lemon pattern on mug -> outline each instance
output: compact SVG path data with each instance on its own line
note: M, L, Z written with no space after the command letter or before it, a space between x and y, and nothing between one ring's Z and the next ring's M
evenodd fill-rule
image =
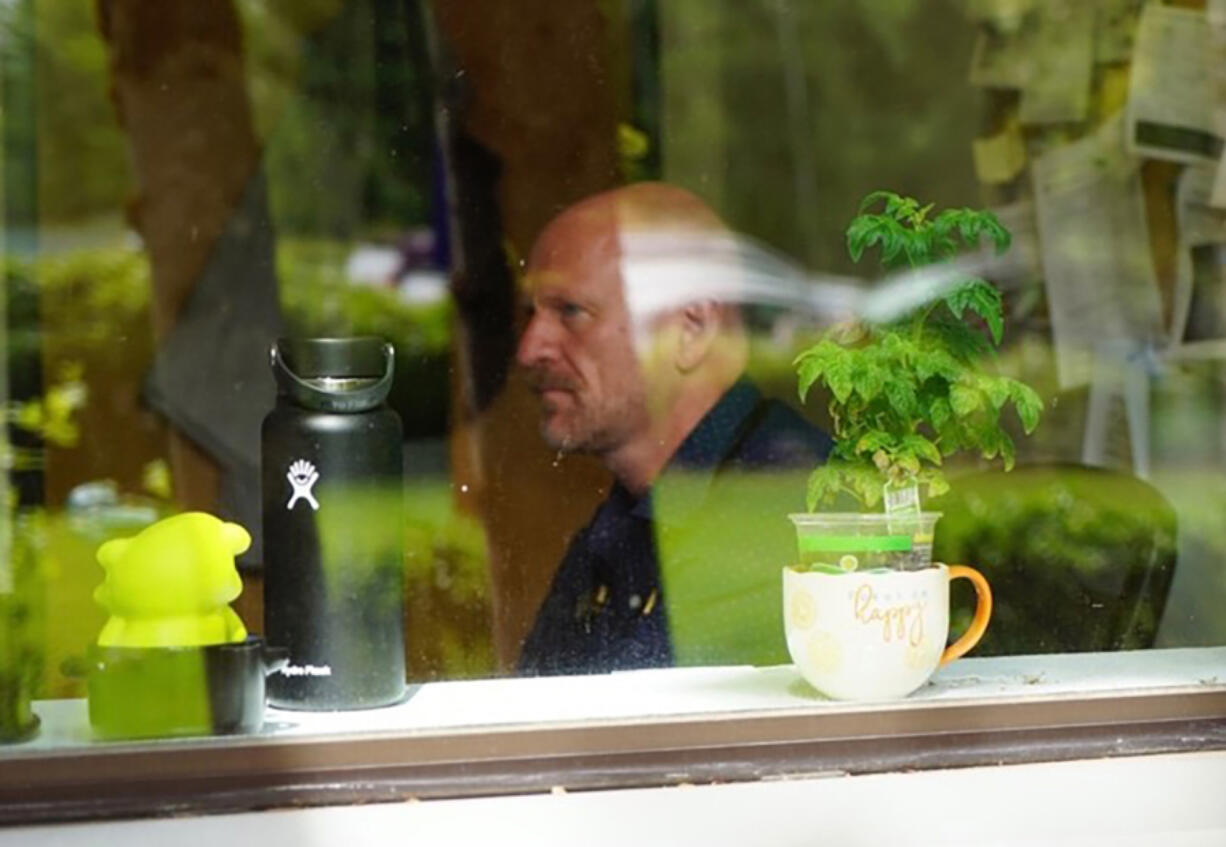
M839 670L843 664L842 657L843 650L840 641L830 632L818 631L807 641L807 656L810 668L817 673L833 673Z
M797 590L792 595L789 612L791 625L796 629L805 630L813 626L816 619L816 604L812 595L804 590Z

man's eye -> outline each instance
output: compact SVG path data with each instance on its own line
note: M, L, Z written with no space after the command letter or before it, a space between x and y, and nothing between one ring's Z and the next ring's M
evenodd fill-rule
M570 320L580 318L586 314L586 310L581 306L575 303L563 303L558 306L558 313L563 319Z

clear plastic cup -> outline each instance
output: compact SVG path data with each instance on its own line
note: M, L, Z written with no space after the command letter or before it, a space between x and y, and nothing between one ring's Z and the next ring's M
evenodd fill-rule
M800 569L834 574L855 572L908 571L922 570L931 566L934 527L942 512L922 512L902 518L881 513L804 513L788 515L797 530Z

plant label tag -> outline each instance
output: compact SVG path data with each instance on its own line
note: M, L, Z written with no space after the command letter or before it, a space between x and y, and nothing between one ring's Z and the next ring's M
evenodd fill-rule
M902 569L907 570L923 567L922 561L925 555L931 557L931 540L920 538L922 530L921 510L918 484L913 481L899 485L887 481L883 487L883 500L887 517L888 531L893 535L905 535L911 537L913 555L906 559Z
M920 502L918 485L913 482L900 486L887 482L883 487L883 499L886 513L891 519L891 524L895 517L902 519L907 518L918 519L920 512Z

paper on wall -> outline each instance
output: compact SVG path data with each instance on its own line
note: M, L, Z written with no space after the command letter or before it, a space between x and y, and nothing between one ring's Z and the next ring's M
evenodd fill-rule
M1223 138L1214 127L1210 67L1210 27L1203 11L1165 6L1150 1L1144 8L1139 24L1132 67L1130 93L1127 110L1127 146L1134 155L1189 163L1215 161L1223 154Z
M991 137L974 139L972 143L972 152L977 179L988 184L1000 184L1012 181L1024 168L1026 160L1025 146L1018 124L1011 120L1001 132Z
M1210 202L1215 170L1209 167L1187 167L1179 177L1176 194L1176 214L1179 237L1176 268L1176 285L1173 299L1171 337L1176 344L1181 343L1186 337L1190 318L1196 280L1194 255L1197 248L1207 245L1226 244L1226 212L1212 208ZM1226 318L1224 313L1202 323L1221 324ZM1207 255L1213 261L1217 254L1210 251Z
M1096 347L1142 345L1156 341L1162 334L1161 306L1151 254L1138 163L1123 151L1121 116L1116 116L1086 138L1052 150L1037 159L1032 169L1043 270L1051 315L1059 384L1064 388L1086 385L1092 378Z
M1085 120L1089 108L1094 58L1095 4L1060 0L1045 0L1038 8L1038 30L1031 46L1033 59L1029 77L1023 89L1019 112L1022 124L1078 122Z

